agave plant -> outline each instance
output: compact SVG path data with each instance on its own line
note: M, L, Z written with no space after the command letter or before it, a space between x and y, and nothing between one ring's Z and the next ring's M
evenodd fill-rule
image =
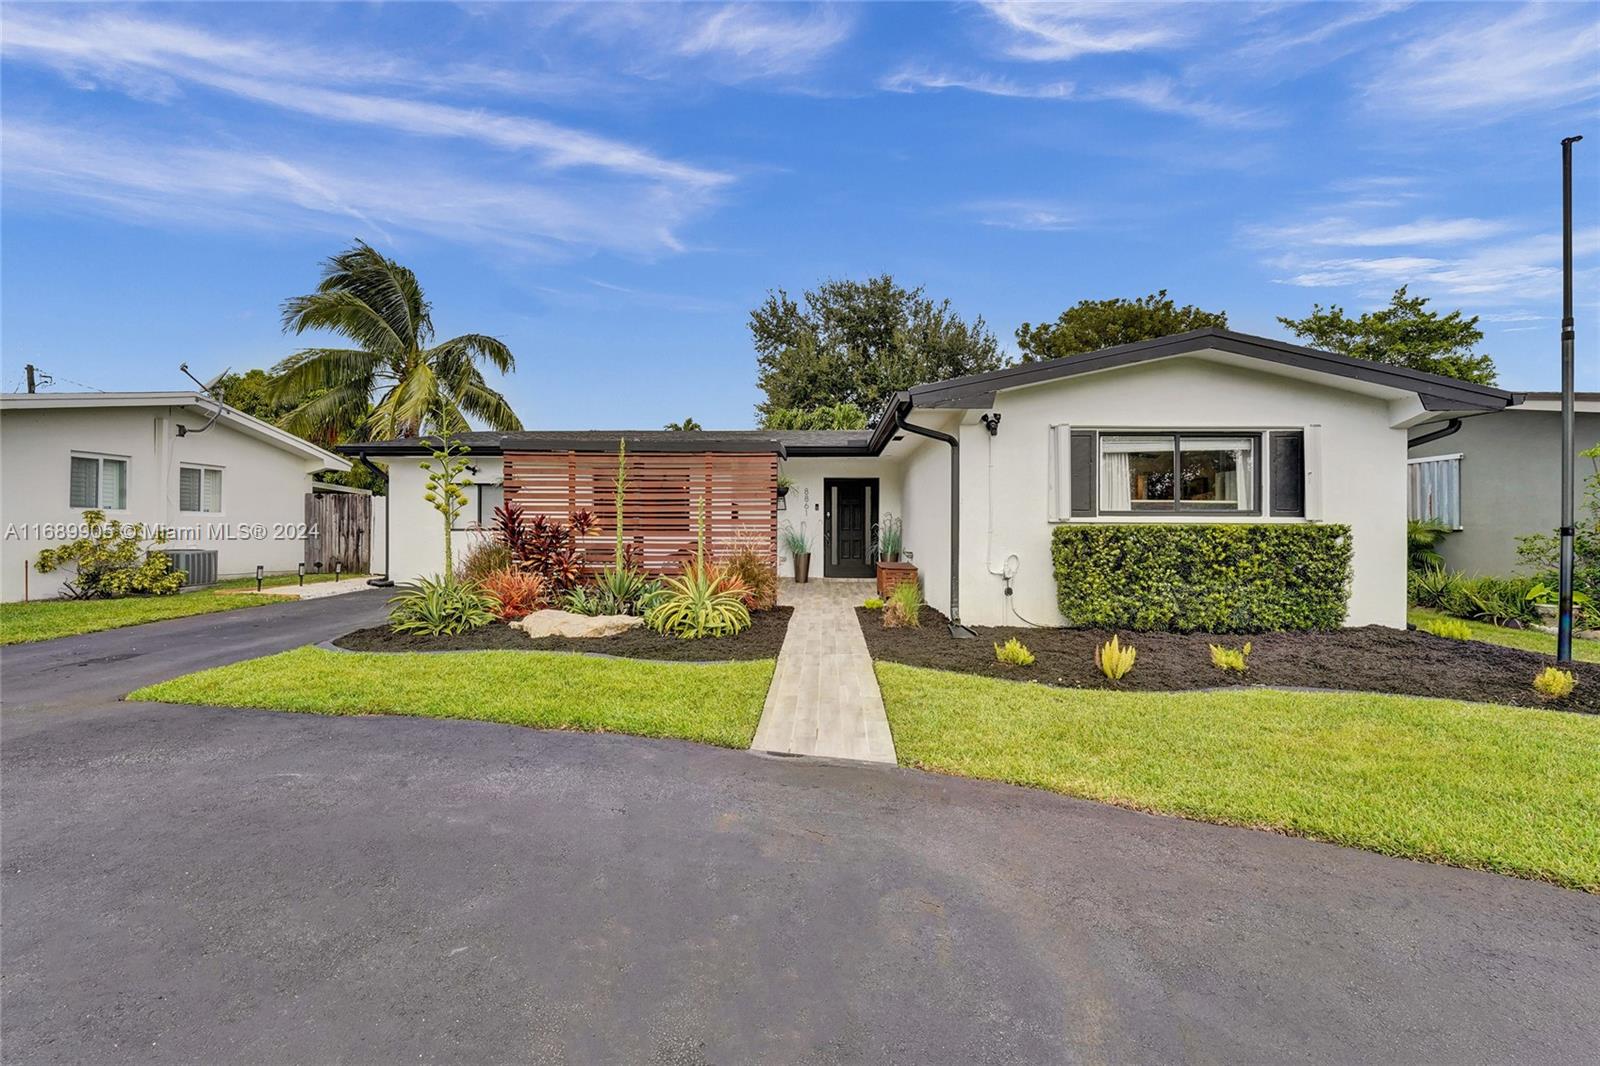
M442 578L422 578L389 601L391 628L398 633L416 633L428 636L456 635L492 623L496 617L496 602L474 585L464 584Z
M713 566L699 560L686 566L681 576L665 578L660 600L646 615L647 625L659 632L687 639L729 636L740 632L751 624L750 611L745 605L746 590L742 583Z

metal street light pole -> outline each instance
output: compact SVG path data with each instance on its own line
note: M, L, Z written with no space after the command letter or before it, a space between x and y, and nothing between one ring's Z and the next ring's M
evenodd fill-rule
M1575 528L1573 472L1574 458L1574 390L1575 334L1573 308L1572 195L1572 146L1582 136L1572 136L1562 140L1563 192L1563 315L1561 327L1562 391L1562 452L1561 459L1559 591L1557 661L1564 664L1572 662L1574 536Z

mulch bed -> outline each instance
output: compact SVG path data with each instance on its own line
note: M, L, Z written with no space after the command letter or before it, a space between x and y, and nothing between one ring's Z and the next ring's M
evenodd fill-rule
M662 635L642 626L614 636L585 638L546 637L534 640L507 624L496 623L457 636L437 637L393 633L386 625L360 629L334 639L334 646L351 651L392 652L500 650L584 652L644 660L691 662L744 661L776 658L784 639L793 607L781 606L768 611L752 612L752 626L733 637L688 640Z
M925 606L919 628L883 628L880 611L856 609L872 658L910 665L1056 686L1133 691L1168 691L1250 686L1346 690L1442 698L1600 713L1600 664L1573 663L1579 686L1562 701L1543 700L1530 688L1533 676L1554 660L1550 657L1476 641L1459 640L1377 626L1318 632L1227 635L1119 632L1120 641L1137 646L1138 658L1133 671L1119 682L1110 681L1094 666L1094 648L1111 638L1111 630L973 627L978 639L956 639L949 634L945 617ZM1239 647L1247 639L1253 644L1246 675L1219 670L1210 661L1208 643ZM1026 668L997 662L994 645L1015 636L1035 654L1037 662Z

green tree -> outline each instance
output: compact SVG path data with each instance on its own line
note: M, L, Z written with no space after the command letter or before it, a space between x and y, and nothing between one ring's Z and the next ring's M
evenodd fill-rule
M782 289L770 292L762 305L751 312L749 324L758 361L758 382L767 398L756 410L763 424L779 409L809 410L849 403L864 411L876 412L893 392L927 381L998 369L1007 364L981 316L968 323L951 311L949 300L934 302L921 288L907 289L886 274L861 281L829 281L795 301Z
M297 403L273 400L274 380L267 371L257 368L245 372L223 374L213 385L210 394L232 407L269 423L279 424L294 411ZM360 462L356 462L349 472L323 471L314 475L318 481L368 490L376 495L386 495L387 487L385 481ZM314 443L327 448L362 438L359 432L332 437L325 431L305 437Z
M1312 314L1302 319L1279 317L1278 321L1314 347L1373 361L1447 376L1488 386L1496 383L1496 369L1491 355L1472 350L1484 337L1477 325L1479 317L1464 318L1460 309L1443 316L1426 308L1427 298L1409 296L1406 285L1395 291L1388 307L1351 319L1341 307L1314 305Z
M670 422L664 425L664 429L668 431L676 431L680 432L695 431L702 431L703 427L699 422L692 418L686 418L680 422Z
M764 413L762 428L776 430L842 430L865 429L868 424L868 417L859 407L850 403L840 403L835 405L806 409L790 407L774 408Z
M1164 289L1150 295L1137 298L1084 299L1062 312L1054 322L1037 324L1024 323L1015 331L1022 362L1039 361L1092 352L1119 345L1163 337L1203 328L1227 328L1227 313L1207 311L1191 305L1177 306Z
M485 383L481 363L507 374L515 368L511 352L500 340L481 334L464 334L436 344L429 303L413 272L359 241L353 247L327 260L317 292L289 299L283 306L283 328L298 335L308 330L326 330L350 340L354 348L307 348L283 360L275 369L270 401L293 405L279 424L309 439L338 440L351 434L379 438L417 437L425 419L442 405L449 416L464 423L469 415L496 430L517 430L522 426L504 397Z

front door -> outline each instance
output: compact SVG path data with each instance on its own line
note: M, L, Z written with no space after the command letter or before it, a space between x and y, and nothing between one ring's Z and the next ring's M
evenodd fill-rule
M872 555L872 532L878 521L878 479L824 479L824 577L871 577L874 571Z

